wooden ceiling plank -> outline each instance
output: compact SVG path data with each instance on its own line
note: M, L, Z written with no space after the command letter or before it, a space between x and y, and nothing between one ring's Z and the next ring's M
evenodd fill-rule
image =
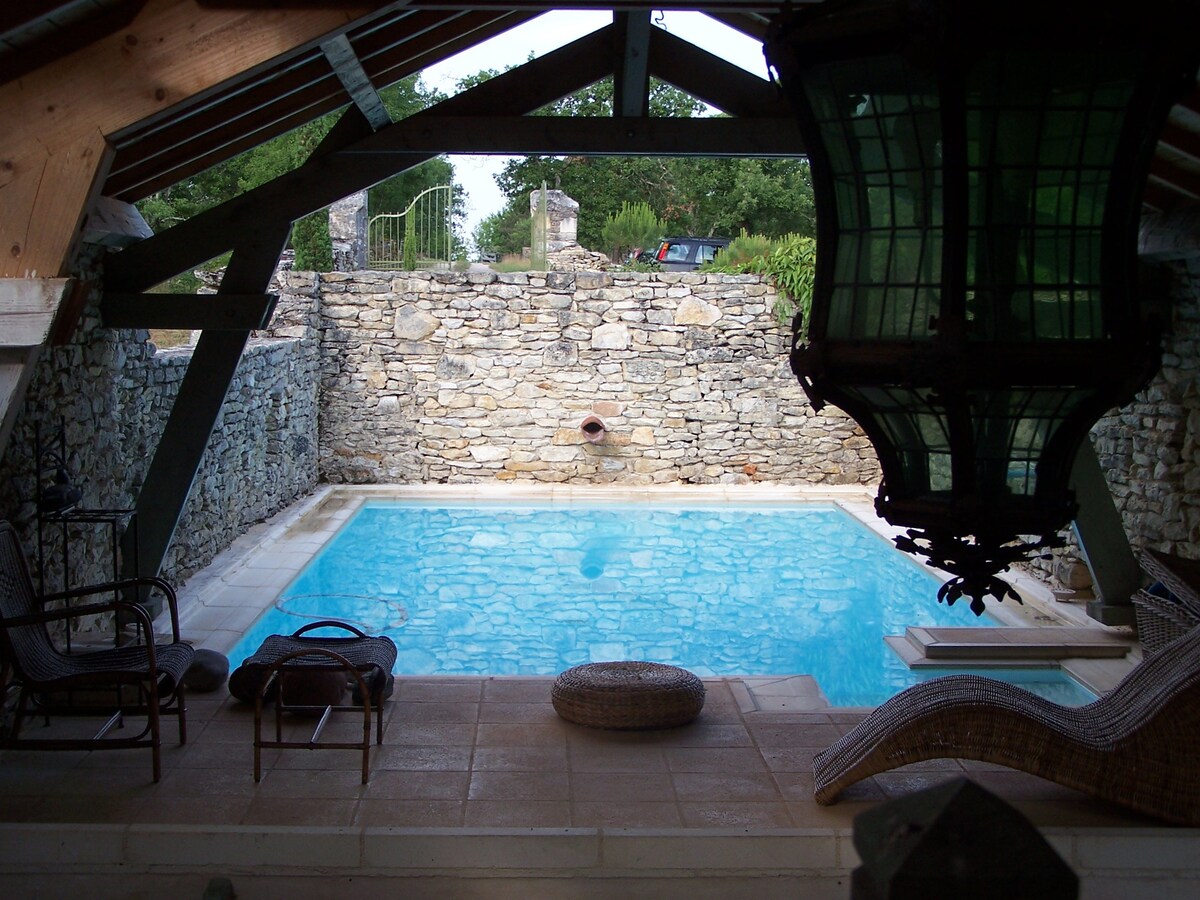
M6 135L4 140L37 140L55 147L85 128L111 134L268 61L293 53L301 46L311 44L349 26L357 18L384 4L365 0L335 9L305 8L283 12L259 11L200 11L193 0L152 0L129 28L105 38L51 65L30 73L18 83L0 86L0 120L22 122L24 127Z
M387 52L371 55L363 54L364 66L376 83L391 84L459 52L505 32L536 17L539 13L527 12L514 12L499 16L489 12L478 12L471 15L480 24L455 28L446 27L428 31L418 40L399 45Z
M80 5L78 0L21 0L21 2L10 2L0 8L0 37L6 36L10 33L37 24L40 20L52 18L56 12L63 12L72 7Z
M106 182L105 190L113 192L122 201L135 202L160 190L164 190L210 166L212 157L194 156L189 145L183 145L166 157L156 166L147 166L112 177ZM322 105L301 109L284 118L272 122L269 131L245 133L235 128L224 129L214 135L212 146L218 150L222 159L226 159L259 145L269 139L306 123L319 116L335 110L344 104L345 97L324 98Z
M15 82L0 85L0 120L22 124L0 133L0 169L11 166L12 175L0 193L0 275L59 274L78 236L81 213L87 209L95 177L110 160L103 137L202 89L349 25L358 16L382 4L363 2L338 10L310 9L284 12L200 12L192 0L151 0L129 28L109 36Z
M385 108L382 100L364 69L349 40L345 35L337 35L321 44L321 49L330 63L337 77L351 99L374 129L378 130L392 123L391 117Z
M295 121L296 111L308 113L314 118L347 104L347 98L341 85L322 62L320 75L313 67L289 73L287 81L278 85L274 94L268 86L239 96L228 105L209 109L195 116L180 121L139 143L118 150L105 192L127 200L140 199L147 194L128 196L134 185L197 160L200 164L168 182L172 183L234 155L220 151L236 137L254 136L248 146L254 146L304 123Z
M147 0L130 0L108 6L83 18L68 21L53 28L53 37L36 41L27 47L19 46L16 50L0 55L0 84L12 80L64 57L92 43L125 27L135 18L145 4ZM18 0L10 0L9 6L22 6Z
M325 66L315 58L307 65L295 66L275 78L260 77L254 85L239 85L225 100L209 98L201 109L182 114L170 123L158 123L152 131L126 136L124 145L120 144L105 192L126 201L135 201L298 126L311 119L344 106L344 99ZM452 19L467 28L466 34L449 33L444 14L427 13L423 16L436 16L441 24L433 28L427 20L410 16L404 21L417 29L413 39L391 40L379 51L357 49L373 83L387 84L425 68L432 54L450 54L456 49L497 34L533 17L529 14L478 13ZM254 115L256 129L248 133L240 121ZM271 106L276 112L264 112Z

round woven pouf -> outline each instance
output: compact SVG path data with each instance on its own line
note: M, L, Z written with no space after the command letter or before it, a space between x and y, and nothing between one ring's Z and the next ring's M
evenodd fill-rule
M676 727L693 721L704 706L705 691L702 681L695 675L680 667L641 661L593 662L568 669L557 677L552 688L552 703L557 713L566 720L589 727L631 730Z

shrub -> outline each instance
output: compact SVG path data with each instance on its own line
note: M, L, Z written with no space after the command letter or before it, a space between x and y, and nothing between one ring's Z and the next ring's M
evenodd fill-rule
M610 260L620 262L631 250L656 245L663 232L663 223L654 213L648 203L642 202L631 204L627 201L622 202L621 211L608 217L601 233L604 246L609 249Z
M295 255L294 268L300 271L326 272L332 270L333 266L332 244L328 228L328 209L315 212L296 221L293 226L291 240Z
M741 235L731 243L715 262L702 267L702 272L751 273L768 277L776 288L777 300L772 311L779 324L787 324L798 310L802 315L802 321L807 322L810 314L815 271L816 242L814 238L792 233L773 241L761 235L748 235L743 228Z
M725 267L740 267L745 266L755 259L761 257L766 257L772 249L772 241L765 236L756 234L751 235L743 228L738 237L734 238L726 248L719 254L719 263L713 263Z

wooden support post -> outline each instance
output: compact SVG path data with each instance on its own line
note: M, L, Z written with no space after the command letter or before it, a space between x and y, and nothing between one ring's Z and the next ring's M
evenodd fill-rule
M1089 602L1087 608L1088 615L1106 625L1133 625L1134 609L1130 600L1141 585L1141 571L1133 552L1091 441L1085 439L1077 455L1071 475L1071 487L1075 492L1079 510L1072 525L1085 563L1091 574L1097 599Z
M627 12L614 12L614 115L624 117L640 117L649 115L649 71L648 64L651 23L649 8Z
M123 539L125 575L158 575L231 382L251 332L247 330L204 331L200 337L135 505L137 529L138 553L133 554L134 534L127 532ZM255 239L236 248L217 294L264 294L291 231L290 220L260 225ZM136 556L139 572L131 571Z

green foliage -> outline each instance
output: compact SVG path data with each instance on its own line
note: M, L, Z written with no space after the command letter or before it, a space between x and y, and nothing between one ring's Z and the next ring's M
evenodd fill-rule
M609 216L602 230L601 237L612 261L616 262L621 261L632 249L650 247L663 235L663 224L648 204L644 202L631 203L623 201L619 212Z
M526 245L529 234L529 218L528 205L523 211L519 206L509 203L503 210L485 218L477 225L473 237L476 247L482 252L495 254L499 257L508 254L520 254Z
M417 248L416 225L413 214L408 214L404 218L405 231L403 243L403 259L402 266L405 271L413 271L417 269Z
M703 271L733 273L753 273L768 277L775 286L778 299L772 311L780 324L787 324L798 310L802 313L802 321L807 322L811 313L812 295L815 277L816 241L811 236L793 233L772 241L760 235L747 235L744 231L720 257L720 264L710 264L703 267ZM765 247L765 251L755 255L746 255L753 247Z
M513 221L527 221L529 193L545 182L582 201L579 215L578 240L585 247L611 249L603 233L609 218L619 214L623 203L645 202L662 221L662 233L705 235L731 235L743 229L771 236L815 233L815 210L807 160L796 159L555 157L533 156L510 160L497 177L497 184L508 199L506 208L481 224L476 244L498 252L517 252L527 239L514 237ZM611 115L612 80L604 80L539 111L545 115ZM693 117L704 109L692 96L652 79L651 116Z
M765 257L770 251L772 247L772 241L764 235L758 234L749 235L743 227L739 236L731 241L728 247L723 250L720 255L720 264L725 267L735 267L744 266L757 257Z
M321 210L299 219L293 226L291 240L295 255L294 266L297 270L323 272L331 270L333 266L332 245L328 228L328 210Z
M789 234L780 239L766 259L766 274L773 280L780 298L775 310L777 316L784 324L799 310L805 323L809 322L815 278L816 256L816 241L813 237L797 234Z

